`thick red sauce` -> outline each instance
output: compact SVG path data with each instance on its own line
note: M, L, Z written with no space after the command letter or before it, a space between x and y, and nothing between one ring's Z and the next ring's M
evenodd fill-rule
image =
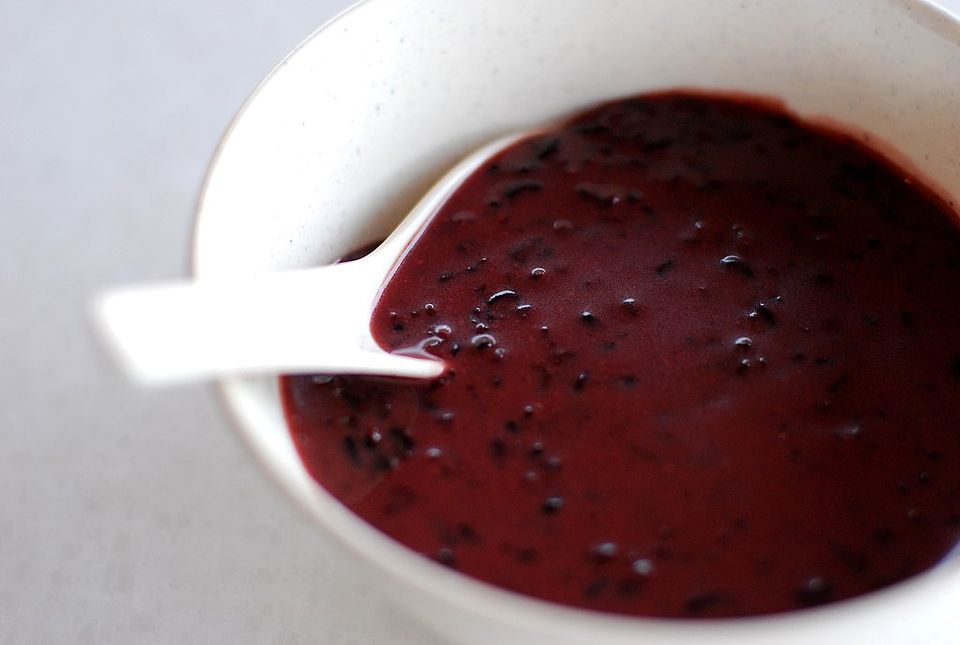
M388 350L421 346L448 362L449 372L435 383L414 384L358 377L285 377L281 387L294 440L310 473L353 511L398 541L463 573L530 596L603 611L669 617L720 617L779 612L848 598L883 587L938 564L960 538L960 237L954 215L901 171L848 137L812 127L761 103L666 93L614 102L582 114L554 131L516 145L485 164L444 206L388 283L371 321L376 338Z

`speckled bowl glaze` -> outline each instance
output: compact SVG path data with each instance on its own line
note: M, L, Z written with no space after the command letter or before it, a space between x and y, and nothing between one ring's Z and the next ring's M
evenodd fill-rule
M599 101L654 89L685 87L731 90L777 97L798 113L853 125L876 142L893 147L948 197L960 195L960 21L922 0L748 0L724 2L713 0L519 0L366 0L316 32L277 67L238 114L213 161L200 204L195 243L195 272L198 279L316 265L384 235L443 170L472 147L506 132L537 126ZM405 549L355 517L309 477L297 456L282 413L276 378L233 378L220 385L240 434L281 487L362 565L379 573L383 590L453 641L468 643L667 643L671 644L956 643L960 628L960 558L951 558L929 572L878 593L821 608L770 617L697 622L619 617L556 606L494 588L446 569Z

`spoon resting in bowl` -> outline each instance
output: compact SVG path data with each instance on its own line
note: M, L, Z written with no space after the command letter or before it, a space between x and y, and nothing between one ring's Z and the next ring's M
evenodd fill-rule
M370 329L370 317L381 290L407 250L442 204L484 161L526 135L513 134L484 145L460 161L437 182L382 244L362 259L314 268L268 273L237 280L207 280L114 289L99 295L93 303L93 319L103 339L125 371L142 384L158 384L192 381L239 373L317 373L360 374L429 379L439 376L445 368L444 363L424 352L387 353L375 342Z

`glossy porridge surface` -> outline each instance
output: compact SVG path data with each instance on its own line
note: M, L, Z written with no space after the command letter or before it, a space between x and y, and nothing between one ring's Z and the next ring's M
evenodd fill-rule
M445 204L390 280L371 319L375 338L390 351L427 351L445 360L450 370L433 384L344 376L286 376L280 384L293 437L310 474L358 515L410 548L476 578L538 598L604 611L668 617L719 617L779 612L848 598L900 581L941 561L960 537L960 297L960 237L954 215L904 173L848 137L807 125L764 102L670 92L614 102L583 113L551 132L522 142L491 159Z

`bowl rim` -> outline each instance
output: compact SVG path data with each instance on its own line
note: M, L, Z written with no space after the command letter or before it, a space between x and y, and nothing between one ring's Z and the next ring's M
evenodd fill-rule
M890 586L859 596L821 606L772 614L727 618L705 618L689 619L623 615L558 604L502 588L448 568L413 551L361 519L311 478L315 496L309 498L299 491L290 474L269 458L256 443L257 423L241 411L248 379L236 377L221 379L212 386L218 402L247 451L296 508L314 525L318 524L358 562L389 575L395 585L406 585L442 604L451 605L476 616L504 626L531 626L535 633L601 634L622 636L704 637L721 635L734 638L782 635L790 630L805 630L873 621L885 612L901 612L903 603L920 605L925 598L933 598L944 584L958 583L960 563L955 567L936 566ZM190 250L188 274L194 279L199 277L200 231L209 187L236 127L278 71L313 41L347 16L388 0L358 0L317 27L285 55L255 87L228 123L210 159L197 196L189 245ZM933 0L890 0L912 13L917 10L914 20L954 42L952 35L960 36L960 12L955 13ZM270 377L273 387L279 390L279 377Z

